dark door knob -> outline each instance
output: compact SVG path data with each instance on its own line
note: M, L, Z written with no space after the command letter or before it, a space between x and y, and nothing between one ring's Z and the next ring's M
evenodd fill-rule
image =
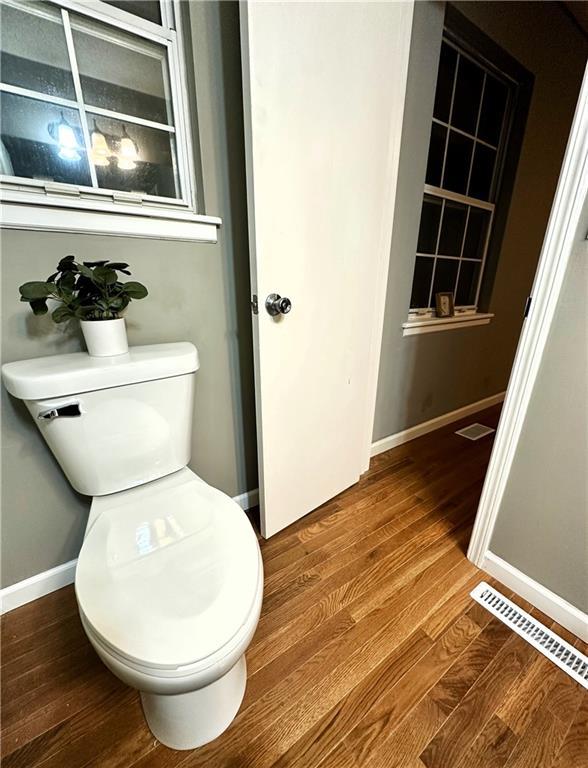
M286 297L282 297L278 294L273 293L268 296L265 303L266 310L270 315L275 316L289 313L292 307L290 299Z

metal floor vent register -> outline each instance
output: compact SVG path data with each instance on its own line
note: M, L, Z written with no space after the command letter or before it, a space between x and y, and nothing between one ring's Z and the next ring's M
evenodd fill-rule
M474 441L494 432L494 429L478 423L474 423L460 430L454 433Z
M471 597L483 606L552 661L586 689L588 689L588 658L553 632L494 589L482 581L471 593Z

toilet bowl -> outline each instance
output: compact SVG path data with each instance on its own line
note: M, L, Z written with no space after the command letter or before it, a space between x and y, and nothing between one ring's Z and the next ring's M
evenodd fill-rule
M262 604L263 570L258 540L244 511L230 497L206 483L187 467L189 458L194 374L198 367L196 348L184 343L131 348L127 355L98 359L79 353L8 364L1 369L7 390L23 400L74 488L93 497L87 526L76 569L75 590L83 628L100 659L120 680L139 691L146 720L157 740L174 749L194 749L216 738L230 725L243 699L246 683L245 653L257 626Z
M75 587L82 623L90 641L105 665L126 684L139 690L147 722L155 736L166 745L176 749L195 748L219 736L233 720L245 691L245 652L255 631L261 608L263 572L257 539L244 512L234 501L185 468L173 474L133 489L94 499L86 533L76 569Z

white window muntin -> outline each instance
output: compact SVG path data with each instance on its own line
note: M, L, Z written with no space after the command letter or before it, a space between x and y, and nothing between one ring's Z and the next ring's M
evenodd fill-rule
M16 86L0 83L1 91L73 109L79 112L81 128L87 148L91 147L86 112L168 132L175 137L174 150L171 154L180 194L177 198L164 197L142 193L133 193L98 187L95 169L88 156L92 187L73 184L63 185L85 197L90 196L102 201L102 207L113 210L112 202L118 198L135 201L150 207L155 203L160 208L162 203L167 207L195 211L195 191L193 185L193 163L189 130L186 77L180 49L182 41L179 13L173 13L178 0L162 0L161 5L163 23L175 24L176 29L160 26L97 0L47 0L47 2L60 8L76 97L75 101ZM93 106L83 100L71 31L72 25L69 15L70 11L117 28L165 47L164 68L164 83L171 88L170 102L174 125L158 123L124 113ZM6 202L25 202L27 187L33 192L59 185L23 177L0 175L0 185ZM42 6L22 0L1 0L2 3L39 16L46 16ZM112 39L114 43L122 44L114 29ZM46 201L60 206L59 198ZM136 50L147 52L138 44Z
M480 264L479 274L478 274L474 304L468 305L456 305L455 309L462 313L475 313L477 309L482 280L493 221L495 205L491 203L430 185L425 185L424 193L442 199L442 208L438 228L435 254L416 252L416 256L434 260L429 289L429 306L431 302L437 262L439 258L453 260L459 262L454 287L454 295L456 295L461 269L461 262L466 261ZM439 247L445 204L445 199L461 203L468 206L459 256L449 256L439 252ZM467 232L470 207L482 209L490 212L490 218L487 229L481 260L464 257L463 253ZM428 306L423 308L412 307L409 312L409 320L418 317L435 317L432 307Z
M463 44L453 40L451 31L444 28L443 42L453 48L459 56L469 59L484 71L484 77L476 122L475 135L467 132L433 116L431 121L447 128L441 176L443 180L447 155L450 131L454 131L473 140L474 144L469 166L467 187L469 188L475 153L475 144L479 143L496 151L497 155L494 176L492 194L494 194L500 171L512 109L512 85L517 83L504 73L493 66L481 57L471 55ZM434 282L437 258L447 258L459 261L454 290L456 294L461 269L461 261L479 262L480 266L475 295L475 303L471 305L456 305L456 310L460 313L476 313L477 309L494 217L495 204L438 187L424 184L424 193L446 200L451 200L475 207L490 211L490 215L481 262L475 259L463 258L463 252L469 216L468 208L460 256L449 257L438 253L438 249L445 203L442 203L442 210L437 237L436 250L435 254L416 252L416 256L434 259L429 291L429 306L423 308L413 307L409 309L409 320L419 317L436 317L435 311L430 307ZM497 146L487 142L477 136L488 73L509 86L507 101ZM459 67L458 63L454 75L449 122L453 113L453 105Z

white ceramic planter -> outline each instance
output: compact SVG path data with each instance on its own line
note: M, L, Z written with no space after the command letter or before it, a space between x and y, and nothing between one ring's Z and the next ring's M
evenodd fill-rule
M124 318L121 318L112 320L80 321L82 331L89 355L96 357L104 357L120 355L124 354L128 352L128 346L125 322Z

